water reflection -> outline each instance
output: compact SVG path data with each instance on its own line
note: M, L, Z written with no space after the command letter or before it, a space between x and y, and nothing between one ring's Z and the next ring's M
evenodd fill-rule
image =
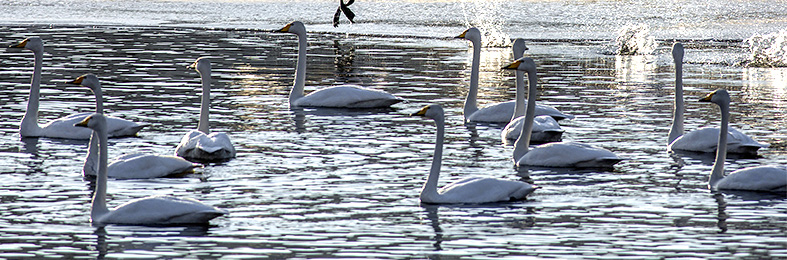
M719 229L719 233L723 233L727 232L727 225L726 221L728 217L726 213L726 209L727 205L724 199L724 195L719 192L717 192L712 195L718 206L717 209L718 213L717 218L717 226Z
M620 87L631 88L640 87L640 84L648 84L653 82L652 77L656 69L655 56L653 55L615 55L615 78L618 83L621 83Z
M421 207L427 212L427 218L429 219L431 227L433 228L435 234L433 238L434 243L432 244L436 252L437 251L443 251L442 245L443 239L443 231L440 226L440 222L438 214L439 209L440 205L426 204L421 203Z

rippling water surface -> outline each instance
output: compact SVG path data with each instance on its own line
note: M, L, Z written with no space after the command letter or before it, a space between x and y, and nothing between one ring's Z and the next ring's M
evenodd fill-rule
M145 4L81 1L50 7L57 10L89 6L112 21L98 21L55 12L24 20L24 14L43 11L14 1L0 5L12 14L0 28L0 38L5 45L38 34L45 43L40 122L93 109L94 100L86 89L63 84L82 74L95 73L103 82L106 113L151 125L134 138L110 139L110 157L138 151L170 155L184 133L197 126L201 91L197 72L184 68L200 56L213 56L211 128L231 135L239 156L227 163L209 164L182 178L108 181L109 206L153 194L171 194L190 197L229 211L230 215L214 219L209 227L92 227L89 222L91 183L80 176L86 141L19 138L18 123L24 114L33 62L31 52L0 50L0 224L0 258L56 257L81 258L195 258L244 257L475 258L525 256L568 258L787 258L787 201L784 194L710 193L706 184L713 156L669 155L665 150L673 99L674 68L669 48L679 33L650 25L657 45L652 55L618 56L605 54L618 30L584 30L599 24L577 18L577 28L552 37L545 28L575 28L564 24L544 24L538 37L528 40L528 54L538 63L541 101L577 117L561 122L565 140L575 140L607 148L628 159L610 170L513 169L510 147L500 143L500 125L464 125L460 111L468 85L471 52L464 41L445 38L463 31L463 17L433 26L430 16L418 17L412 5L459 6L465 13L476 6L463 2L402 2L404 15L380 14L360 1L353 6L360 23L331 31L328 23L309 26L321 32L309 34L307 92L328 85L353 83L387 91L409 100L390 109L366 111L288 109L287 97L293 78L297 49L295 36L259 31L279 28L297 13L312 21L322 17L285 4L250 1L226 2L227 6L247 6L282 13L282 17L260 15L237 22L204 16L205 9L186 10L205 3L198 1L152 2ZM727 171L762 164L787 164L787 105L787 70L780 68L746 68L734 64L748 54L742 42L750 33L718 26L719 37L705 40L696 29L688 32L685 72L686 129L718 124L718 108L694 100L715 88L727 88L733 96L732 125L770 145L756 158L727 159ZM531 182L542 187L523 202L467 206L419 205L418 194L430 167L435 129L432 121L407 115L432 102L445 106L448 120L441 184L469 176L486 176ZM513 99L513 73L498 69L512 59L509 47L490 47L482 49L480 105ZM154 22L146 11L136 23L114 18L117 12L170 6L174 11L161 11L164 22ZM763 35L783 14L751 18L765 2L753 2L737 20L760 20ZM548 4L571 17L596 14L576 12L583 4ZM406 36L386 36L393 24L425 29ZM311 4L325 7L328 19L336 6L319 1ZM628 13L615 14L645 21L648 14ZM520 38L524 31L503 29L504 33ZM506 24L525 23L529 20L504 18ZM422 36L422 32L441 31L437 36ZM355 32L366 28L376 32L370 35ZM195 26L192 19L215 28ZM601 25L628 24L622 20ZM250 10L235 8L239 16ZM499 10L513 10L502 3Z

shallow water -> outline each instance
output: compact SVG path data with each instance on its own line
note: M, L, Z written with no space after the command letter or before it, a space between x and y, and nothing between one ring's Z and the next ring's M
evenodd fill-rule
M220 23L221 29L198 28L189 23L157 24L141 14L142 25L114 18L111 25L81 17L82 25L5 25L0 32L1 42L10 43L38 34L46 41L40 122L76 112L92 111L94 101L86 89L62 84L84 73L96 73L103 82L106 113L151 125L134 138L110 139L110 158L136 150L169 155L187 130L196 128L200 94L198 73L184 68L199 56L213 56L211 128L230 134L239 156L226 163L208 165L183 178L144 180L109 180L109 206L152 194L170 194L191 197L229 211L230 215L212 220L210 227L92 227L89 222L90 184L80 176L86 142L49 139L19 140L17 125L24 113L32 66L32 53L0 50L0 132L0 253L0 258L46 257L93 258L242 258L246 257L479 258L522 256L569 258L787 258L787 202L783 194L711 193L705 187L713 156L670 155L664 150L672 107L674 72L669 48L675 35L650 27L659 41L653 55L627 56L605 55L610 42L570 31L554 37L528 40L528 54L539 66L540 100L578 118L561 121L565 140L575 140L607 148L628 159L609 171L540 169L517 172L510 161L511 148L501 144L498 125L464 126L461 109L469 78L470 52L464 41L443 38L462 32L461 20L442 29L436 37L398 37L336 33L310 33L307 91L326 85L353 83L384 90L409 100L390 109L367 111L289 110L286 97L292 83L297 43L293 35L270 34L202 16L203 23ZM732 125L770 145L758 158L728 159L727 170L763 164L787 164L787 119L787 70L779 68L744 68L733 64L746 55L741 38L717 40L744 33L733 30L719 30L724 37L688 41L684 78L687 111L686 129L718 124L718 109L694 100L717 87L728 88L733 96ZM417 197L430 165L436 127L429 120L406 116L432 101L444 105L447 115L446 142L441 180L444 184L470 175L529 181L542 187L523 202L470 206L420 206ZM499 70L511 57L509 48L484 48L479 99L481 104L513 99L513 73ZM411 24L391 20L352 25L350 31L366 27L386 33L390 24ZM113 13L148 7L120 1L116 8L95 8L111 18ZM278 29L292 13L279 18L262 18L260 29ZM277 3L238 2L231 4L290 10ZM151 2L151 5L189 6L201 1ZM111 2L73 1L60 9ZM365 10L359 1L353 10L360 16ZM198 8L189 17L196 20L202 10ZM328 24L313 26L328 31ZM44 23L59 17L53 13Z

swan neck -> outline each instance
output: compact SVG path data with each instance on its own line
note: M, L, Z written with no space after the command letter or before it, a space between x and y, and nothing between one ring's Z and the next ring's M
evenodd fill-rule
M440 116L434 119L437 129L435 147L432 164L427 180L423 187L421 194L422 199L425 195L430 196L438 196L437 187L441 166L442 158L445 128L444 123L444 116Z
M99 159L97 158L99 151L99 138L97 133L94 130L90 137L87 154L83 168L83 175L85 176L92 175L96 175L97 170L96 167Z
M298 99L304 96L305 77L306 73L307 43L307 35L304 33L297 34L298 38L298 55L296 67L295 77L294 84L289 96L289 100L290 106L293 106L294 102Z
M42 74L43 50L34 50L34 68L27 107L25 114L20 125L20 130L23 136L32 131L36 131L41 130L40 126L37 123L38 119L37 114L39 109L41 74ZM36 133L31 135L37 135Z
M684 132L683 126L684 116L684 103L682 81L682 61L676 60L675 63L676 72L675 87L675 96L673 114L672 126L669 132L668 140L668 144L672 143L676 139L681 136Z
M512 117L511 121L525 114L525 103L524 76L524 72L517 70L515 71L516 79L515 105L514 113Z
M513 158L515 162L525 155L528 151L530 142L531 134L534 122L537 93L537 76L535 72L528 71L528 81L529 85L528 92L528 97L527 107L525 113L525 121L521 132L515 143Z
M200 72L202 84L202 93L200 111L200 116L198 124L198 131L199 131L205 134L210 134L209 119L210 95L210 90L211 78L210 73L204 73L208 75L201 74Z
M470 81L470 88L467 95L464 106L463 112L466 122L471 115L478 110L477 103L478 85L479 81L480 59L480 54L481 50L480 41L474 40L472 41L473 51Z
M96 109L95 113L103 114L103 98L102 89L99 83L93 91L95 96L96 102Z
M96 183L95 190L92 202L91 219L94 223L109 212L106 205L107 174L108 146L106 123L104 125L94 131L98 131L99 147L99 162Z
M720 105L721 115L721 121L718 141L715 161L712 170L709 180L709 187L713 190L717 190L717 184L724 176L724 164L726 159L727 147L728 130L729 118L729 105Z

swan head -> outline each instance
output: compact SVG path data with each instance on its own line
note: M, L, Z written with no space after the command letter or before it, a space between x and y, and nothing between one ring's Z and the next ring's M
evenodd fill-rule
M466 30L459 35L454 38L459 38L469 40L473 42L480 42L481 40L481 34L480 32L477 28L473 27Z
M728 92L724 89L718 89L713 92L700 99L699 101L704 102L709 102L714 103L722 107L727 106L729 106L730 102L730 97Z
M84 86L90 89L95 93L96 92L100 89L100 84L98 78L98 77L93 74L86 74L81 76L80 76L74 80L69 82L68 83L68 84Z
M209 75L211 70L211 66L210 59L205 57L200 57L193 63L186 68L193 69L195 69L201 75Z
M100 131L105 130L106 126L106 117L102 114L97 113L93 113L80 122L75 124L74 125L74 126L79 127L89 128L95 131Z
M434 119L442 118L444 115L444 111L443 109L440 105L436 104L431 104L423 107L422 109L415 113L411 114L411 116L421 116L429 118Z
M536 65L534 61L530 58L522 58L518 59L512 63L503 67L502 69L511 70L516 70L525 71L529 73L533 73L536 72Z
M21 48L30 50L36 52L43 52L43 42L40 37L36 36L32 36L34 37L29 37L20 42L19 43L10 45L8 48Z
M512 45L513 52L514 56L515 59L519 59L522 58L524 52L528 50L528 49L525 43L524 39L518 38L519 39L515 39Z
M677 61L681 61L682 62L684 55L684 48L682 44L683 43L676 42L672 47L672 52L673 58L677 63Z
M298 35L306 35L306 31L305 27L303 23L299 21L294 21L277 30L274 32L290 33Z

